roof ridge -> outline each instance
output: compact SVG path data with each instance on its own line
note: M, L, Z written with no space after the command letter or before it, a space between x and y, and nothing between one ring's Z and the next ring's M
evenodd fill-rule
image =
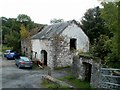
M74 24L78 24L74 19L72 20L67 21L54 24L46 26L41 30L42 31L32 37L34 39L48 39L52 37L53 37L54 34L59 34L63 32L63 29L64 31L66 27L67 27L74 22L76 23Z

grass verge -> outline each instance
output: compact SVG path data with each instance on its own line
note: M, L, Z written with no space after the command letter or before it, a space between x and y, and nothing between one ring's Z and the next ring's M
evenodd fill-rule
M76 88L90 88L90 83L85 81L81 81L78 79L77 79L73 76L66 76L58 79L65 81L66 82L68 82Z
M65 86L61 86L52 82L45 80L44 79L42 83L41 83L44 88L68 88Z
M83 81L79 81L81 80L77 79L73 76L64 76L66 77L59 78L57 79L64 81L69 84L73 86L75 88L82 88L91 89L89 82ZM48 88L64 88L69 89L67 87L63 86L59 86L59 85L52 82L51 82L44 80L42 83L43 87Z

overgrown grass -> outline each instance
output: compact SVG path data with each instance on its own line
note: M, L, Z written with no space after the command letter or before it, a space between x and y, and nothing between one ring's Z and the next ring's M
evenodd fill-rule
M66 77L58 78L58 79L62 81L64 81L69 84L73 86L75 88L84 88L91 89L89 82L83 81L79 81L81 80L77 79L73 76L64 76ZM59 85L52 82L46 81L48 80L43 80L42 85L44 88L63 88L70 89L64 86L59 86Z
M59 79L70 83L72 84L70 85L72 85L76 88L90 88L90 83L85 81L81 81L78 79L77 79L73 76L66 76Z
M42 80L44 81L41 83L44 88L68 88L65 86L61 86L59 85L46 80Z

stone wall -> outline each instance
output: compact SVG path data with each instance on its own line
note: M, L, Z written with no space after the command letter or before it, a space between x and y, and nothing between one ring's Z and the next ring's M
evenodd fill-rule
M68 37L62 36L57 35L56 37L56 35L52 38L51 43L51 45L53 49L52 48L51 54L53 57L53 62L54 68L62 67L71 66L72 65L73 57L73 56L70 50L70 39L66 38Z
M34 39L31 41L32 43L33 57L37 59L41 62L42 62L42 58L41 51L44 50L47 52L47 66L50 66L48 67L53 68L53 51L52 53L53 49L51 43L51 41L49 40L40 40L38 39L34 40ZM34 52L38 53L36 54L36 58L35 56L35 53Z
M78 56L74 56L73 59L72 69L73 73L74 76L83 81L84 79L84 72L85 72L82 62L79 58Z
M72 57L73 59L72 55L73 56L69 49L69 42L67 38L67 40L63 37L62 36L58 37L59 36L52 38L48 40L44 39L46 40L42 40L36 39L38 40L32 40L32 46L33 52L36 52L37 52L36 57L38 60L42 61L41 55L41 51L44 50L47 52L47 67L48 65L51 69L60 67L64 67L72 65L72 59L73 61ZM33 57L35 57L35 54L33 53Z
M25 54L23 55L30 57L28 58L32 58L32 54L31 50L32 52L31 39L29 38L25 38L27 39L21 40L21 48L22 54Z
M41 50L45 50L47 53L47 66L52 67L50 68L54 68L70 66L72 65L73 57L73 52L70 51L71 45L73 48L73 45L72 44L76 44L74 46L76 50L78 51L82 51L85 52L89 51L89 40L85 33L83 31L79 26L74 23L72 24L68 25L70 26L65 27L63 31L58 33L57 31L53 32L55 31L51 32L51 34L52 36L40 39L34 39L30 40L32 41L32 48L33 52L35 52L38 54L36 55L33 53L33 57L37 56L35 57L40 60L41 60ZM75 39L77 41L73 42L70 45L71 41L71 39ZM48 33L47 31L46 33ZM47 36L46 34L45 36Z
M74 76L82 81L85 81L86 76L90 76L88 75L92 76L90 78L90 84L92 88L104 88L111 89L116 90L114 89L120 88L120 73L119 75L115 73L116 71L120 71L120 69L106 68L102 68L100 60L97 58L95 59L94 57L94 59L82 57L74 56L73 58L72 71ZM85 67L84 63L87 63L93 66L91 68L91 73L87 74L85 74L86 72L86 65ZM118 73L120 72L116 72Z
M86 81L86 80L86 76L87 78L88 79L90 80L87 80L88 81L90 82L91 87L98 88L100 84L100 64L101 66L100 61L97 62L90 58L81 57L79 58L78 56L74 56L73 61L72 69L73 73L73 75L76 75L74 76L82 81ZM92 66L90 68L85 65L84 63L89 64L87 65ZM86 74L87 70L88 68L90 72Z
M69 36L69 40L70 38L74 38L78 41L76 41L76 46L77 50L85 52L88 52L89 50L89 39L86 34L85 34L81 28L82 27L80 27L77 25L73 23L74 24L69 25L62 33L63 37L65 34L68 38Z
M100 87L101 79L101 72L100 74L101 63L99 59L98 58L98 62L94 62L93 60L92 69L91 75L91 79L90 83L91 87L95 88L99 88Z

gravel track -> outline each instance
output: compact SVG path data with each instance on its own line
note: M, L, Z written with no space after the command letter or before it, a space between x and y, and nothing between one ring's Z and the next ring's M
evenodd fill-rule
M43 88L41 84L42 80L42 75L46 75L47 74L47 70L45 69L36 70L32 69L18 69L16 65L15 66L15 61L13 60L7 60L3 58L2 61L2 88ZM61 77L67 75L67 72L58 70L59 71L52 71L52 76L56 78Z

